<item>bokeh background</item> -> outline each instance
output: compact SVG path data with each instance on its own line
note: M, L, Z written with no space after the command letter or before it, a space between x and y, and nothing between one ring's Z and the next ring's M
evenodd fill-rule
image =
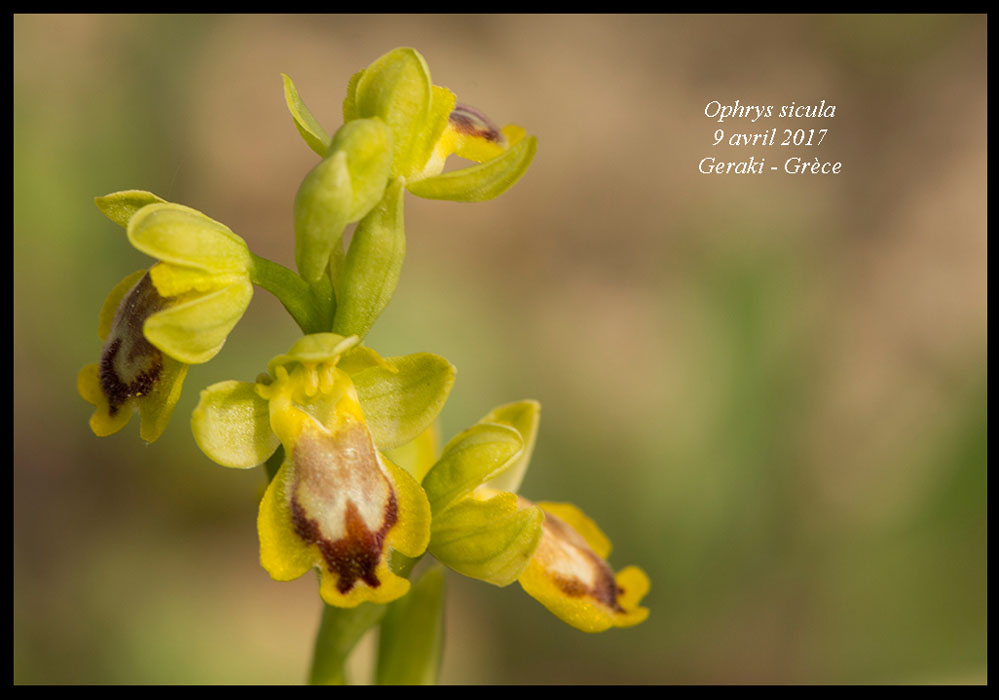
M97 313L113 284L149 263L93 205L92 197L120 189L145 188L226 222L257 252L292 267L291 207L297 186L317 158L301 141L286 110L279 73L287 72L330 133L341 123L340 104L350 75L395 45L417 46L436 80L498 121L522 124L539 139L539 153L523 181L495 201L473 205L406 198L408 257L396 296L368 340L385 355L431 350L452 360L460 375L440 422L446 438L502 403L531 396L542 401L544 421L524 495L580 504L613 539L613 566L641 565L651 577L650 619L639 627L587 636L561 623L524 593L450 575L444 683L975 683L987 681L987 208L987 22L985 16L15 16L13 17L14 329L14 682L19 683L298 683L305 679L320 607L314 577L276 584L258 565L255 519L263 472L225 470L198 453L186 422L202 387L225 378L251 379L297 338L297 329L277 302L262 290L216 360L191 369L169 430L150 447L138 440L137 420L116 436L98 440L87 428L90 407L75 392L76 371L98 357ZM829 128L820 148L712 148L714 129L754 131L744 119L719 124L703 115L708 101L747 104L836 104L835 119L763 120L755 128ZM697 173L700 158L783 160L798 153L844 163L839 176L710 176ZM372 648L367 642L353 662L359 679Z

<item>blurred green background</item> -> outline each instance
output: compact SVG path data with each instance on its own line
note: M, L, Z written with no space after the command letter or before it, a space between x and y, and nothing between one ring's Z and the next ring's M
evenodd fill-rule
M76 373L98 357L97 314L113 284L149 263L93 205L93 196L127 188L147 189L227 223L258 253L292 266L291 206L299 182L316 161L287 115L279 74L286 71L331 134L350 75L392 47L411 44L425 55L435 80L500 123L517 122L539 137L539 152L525 179L498 200L473 206L406 198L408 258L396 296L368 340L386 355L432 350L451 359L460 373L441 421L447 438L500 403L531 396L544 405L540 437L523 492L533 499L574 501L599 523L615 544L612 566L641 565L651 577L650 619L639 627L590 636L567 627L522 592L450 575L444 683L975 683L987 681L987 457L986 18L982 16L470 16L14 16L14 682L19 683L298 683L305 679L320 607L314 577L274 583L258 565L255 520L263 473L219 468L197 451L187 424L200 388L221 379L251 379L296 339L297 329L277 302L262 290L216 360L192 369L167 434L151 447L138 440L137 420L116 436L98 440L87 428L91 408L75 392ZM706 176L696 172L701 157L783 159L796 153L844 163L841 176ZM836 104L834 119L717 123L703 116L706 103ZM818 149L712 148L712 133L718 129L829 128Z

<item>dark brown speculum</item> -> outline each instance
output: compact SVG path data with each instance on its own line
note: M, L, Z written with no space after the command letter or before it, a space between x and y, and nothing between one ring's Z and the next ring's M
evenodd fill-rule
M163 372L163 354L144 337L143 328L146 318L166 306L166 299L160 296L153 285L147 272L122 300L114 317L111 329L102 351L99 367L99 379L101 387L109 402L109 412L113 417L129 398L150 394Z
M397 501L389 481L382 470L369 434L363 423L348 422L347 426L330 435L304 433L294 451L295 475L289 504L295 533L306 543L317 545L329 571L337 575L337 590L344 595L360 580L373 589L381 584L377 576L377 569L384 556L385 537L398 519Z

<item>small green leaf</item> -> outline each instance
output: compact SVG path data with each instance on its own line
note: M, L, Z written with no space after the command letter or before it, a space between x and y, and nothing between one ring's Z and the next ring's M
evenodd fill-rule
M146 205L156 203L166 203L166 201L154 194L146 191L136 190L127 190L95 198L95 204L109 219L127 229L129 221L133 215Z
M445 358L429 353L418 353L388 359L397 371L381 366L374 366L352 375L360 403L375 443L382 449L397 447L407 443L419 436L435 419L446 401L454 382L456 370Z
M295 123L296 128L308 146L320 156L325 156L331 139L301 99L292 79L287 75L282 73L286 103Z
M345 260L333 331L345 336L354 335L364 337L387 305L395 291L405 254L405 234L403 222L403 178L399 178L387 188L383 200L357 225Z
M222 466L237 468L250 468L265 462L281 443L270 427L268 402L256 395L255 384L230 380L214 384L201 391L199 402L192 415L191 426L197 444L204 454Z
M459 573L500 586L505 586L515 581L531 559L541 539L544 514L538 506L520 508L515 493L498 493L486 500L475 497L464 498L434 517L432 527L430 551L439 560Z
M410 592L402 598L390 604L380 627L378 662L375 682L380 685L434 685L437 681L441 663L444 633L444 567L435 564L412 584Z
M526 171L537 149L537 139L532 136L523 139L501 155L482 164L407 183L407 189L413 194L422 198L468 202L473 202L489 200L501 194L513 185Z
M426 476L423 483L435 518L454 502L501 473L521 454L524 444L519 432L512 428L497 424L477 424L459 434L445 446L442 456Z

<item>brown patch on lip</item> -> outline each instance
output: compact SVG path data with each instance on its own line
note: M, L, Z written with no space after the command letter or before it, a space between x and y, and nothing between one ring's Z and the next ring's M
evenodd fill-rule
M134 287L124 297L116 312L108 338L103 349L99 365L99 382L109 404L109 415L114 416L122 405L130 398L149 394L154 388L162 373L164 359L163 354L146 339L143 333L144 322L151 315L165 306L166 299L159 296L147 272Z
M589 596L620 614L625 612L618 602L618 596L624 592L618 587L613 572L607 563L593 552L586 543L584 538L574 529L555 515L546 512L543 526L547 532L545 534L553 538L557 543L553 547L572 547L585 557L592 567L595 580L591 587L574 576L568 576L553 572L554 581L561 591L571 597Z
M349 593L359 579L373 589L381 585L376 570L383 557L385 537L398 520L398 505L390 483L378 464L377 456L364 424L356 423L348 426L332 437L332 444L322 444L322 437L317 439L303 438L295 449L296 478L290 501L292 521L295 532L304 542L318 546L329 571L337 575L336 589L342 594ZM338 500L337 489L359 489L378 498L378 490L384 489L387 498L383 505L381 524L377 530L369 529L357 505L347 497L342 507L344 535L334 540L325 533L318 519L311 517L296 495L301 491L312 500L318 500L332 507Z
M505 143L505 136L484 114L473 108L463 105L459 105L449 114L449 121L456 131L463 134L485 139L491 142L501 144Z
M371 532L365 525L354 503L348 501L345 516L347 536L332 543L324 537L317 522L306 515L304 509L296 500L292 500L292 518L296 534L308 543L317 545L330 571L337 574L337 589L342 594L348 593L359 579L372 588L377 588L381 583L377 577L376 570L382 556L383 543L388 531L397 520L397 506L393 495L385 512L386 517L383 526L376 532Z

